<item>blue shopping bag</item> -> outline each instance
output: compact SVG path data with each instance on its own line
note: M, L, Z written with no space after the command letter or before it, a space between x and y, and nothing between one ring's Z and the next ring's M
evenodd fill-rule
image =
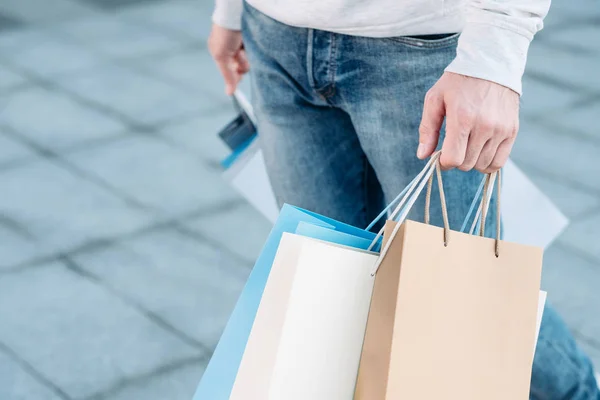
M376 235L368 231L339 222L312 212L288 205L284 205L240 296L196 391L194 400L228 400L237 374L268 277L282 236L285 232L296 233L326 241L362 249L367 249Z

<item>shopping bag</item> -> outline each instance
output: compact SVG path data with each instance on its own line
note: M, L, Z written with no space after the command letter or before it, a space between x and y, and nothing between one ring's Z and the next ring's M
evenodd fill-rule
M241 149L237 149L231 156L222 163L226 169L223 174L224 179L257 210L270 221L275 221L279 214L279 210L265 167L263 156L258 143L258 138L254 137L251 140L244 144Z
M285 232L293 233L299 228L312 232L317 236L331 240L336 240L343 244L359 243L366 248L365 243L372 243L375 234L290 205L284 205L259 256L218 343L196 391L194 400L228 400L230 395L263 292L281 239ZM323 229L308 227L306 223ZM366 239L362 242L355 239L357 238Z
M374 279L371 273L377 254L314 239L304 236L285 233L282 239L267 282L231 395L230 400L271 400L286 399L343 400L352 398L355 385ZM308 227L304 224L302 231L306 232ZM320 227L314 227L318 231L326 231Z
M376 268L376 280L368 321L355 396L356 400L424 399L453 399L470 400L491 399L528 399L535 343L542 258L542 249L453 231L448 228L439 163L436 163L444 220L444 229L413 221L387 222L385 229L386 241ZM485 212L481 226L485 226ZM483 201L489 197L484 192Z
M529 179L514 163L509 160L504 168L504 175L502 191L502 197L503 201L502 208L504 232L504 240L538 247L547 248L563 231L569 225L569 220L551 201L543 192L532 183Z
M509 159L504 169L503 201L502 208L504 231L504 239L513 242L546 248L559 236L569 223L568 219L564 215L540 189L535 186L513 161ZM255 136L253 136L250 141L237 148L232 155L225 160L223 164L226 169L224 177L246 200L270 221L274 222L278 215L278 208L274 193L270 184L263 156ZM254 116L252 108L246 97L241 91L237 91L235 97L237 102L246 114L254 121Z

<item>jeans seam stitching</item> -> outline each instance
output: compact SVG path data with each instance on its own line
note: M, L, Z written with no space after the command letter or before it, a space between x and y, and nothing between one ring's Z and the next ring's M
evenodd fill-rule
M363 156L363 205L364 221L367 223L371 223L368 220L370 214L369 213L368 188L368 164L367 166L368 160L365 153Z
M314 33L313 29L308 29L307 36L307 59L306 64L308 81L310 87L314 90L316 86L313 73L313 52L314 48L313 45Z
M336 72L337 64L336 60L337 52L337 35L334 33L332 33L332 39L330 51L330 60L329 65L330 71L329 71L331 87L331 92L328 96L333 96L335 93L335 86Z

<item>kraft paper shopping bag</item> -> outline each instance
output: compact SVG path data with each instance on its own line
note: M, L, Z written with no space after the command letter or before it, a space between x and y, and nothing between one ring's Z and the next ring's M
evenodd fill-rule
M392 221L388 222L385 229L387 239L379 261L355 396L355 400L434 399L478 400L483 399L528 399L535 340L543 249L450 231L444 214L445 228L440 228L412 221L406 221L400 225ZM443 205L443 189L439 180ZM486 226L484 213L482 225Z
M365 230L351 226L317 214L288 205L284 205L240 296L218 344L200 382L193 400L228 400L230 395L263 292L282 236L286 232L295 232L300 223L304 222L324 228L337 233L326 235L332 240L339 240L341 244L346 242L349 238L356 237L372 241L375 235Z

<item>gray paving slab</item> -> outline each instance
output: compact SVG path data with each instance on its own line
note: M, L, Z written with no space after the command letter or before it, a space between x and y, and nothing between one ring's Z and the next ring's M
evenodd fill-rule
M29 87L6 96L6 103L1 111L0 126L7 125L36 143L46 148L57 150L81 144L91 140L108 137L125 131L126 127L118 120L82 104L63 94L39 87Z
M194 154L200 155L203 159L209 161L212 165L217 165L231 152L225 144L218 138L217 133L236 116L235 112L232 105L228 107L225 105L221 111L206 113L200 115L180 122L162 127L160 131L163 136L172 140Z
M18 17L26 21L38 23L44 22L64 20L91 14L93 10L80 1L72 0L54 0L50 1L44 0L2 0L0 7L0 11L4 11L10 14Z
M560 240L565 243L598 261L599 275L600 273L600 247L599 243L600 237L600 208L596 208L594 213L590 213L584 217L570 224L562 236Z
M121 57L134 58L181 47L181 42L156 29L144 26L123 18L118 18L113 15L102 15L77 20L60 25L56 28L68 35L75 37L80 41L91 46L112 57Z
M24 84L27 82L26 78L21 75L15 71L5 66L0 65L0 91L4 91Z
M600 35L600 26L591 22L587 24L578 24L568 29L564 29L559 32L554 32L546 38L549 42L584 50L590 51L596 54L600 54L600 44L597 39Z
M170 0L172 1L158 2L138 7L126 9L119 13L121 16L153 25L159 29L180 33L185 38L189 38L190 41L202 43L208 38L210 31L210 24L208 23L212 8L212 3L208 1Z
M21 28L23 24L23 22L13 16L9 15L7 15L0 7L0 32L5 31Z
M0 340L57 386L74 398L82 398L111 387L127 379L148 373L160 367L189 357L201 355L198 350L184 343L108 292L101 286L73 273L58 263L42 267L30 269L18 273L0 276L0 313L3 317L3 328L0 332Z
M27 29L12 30L3 32L0 36L0 58L10 59L10 57L27 49L39 42L45 40L45 36L54 36L50 30L43 26L28 26Z
M519 136L513 149L512 156L516 161L521 163L525 166L530 165L534 166L539 170L545 171L562 179L575 182L597 193L600 189L600 180L596 178L600 175L600 164L594 162L600 149L600 145L593 141L587 141L575 136L571 136L553 132L552 130L533 123L522 121Z
M17 161L23 160L35 156L35 152L31 148L24 144L14 139L9 136L0 128L0 170L3 165ZM1 110L0 113L1 116Z
M114 187L143 203L156 208L168 215L178 215L221 203L238 197L222 179L219 173L207 167L201 159L163 142L142 136L136 136L98 146L88 150L77 151L67 156L68 160L84 170L100 177Z
M600 331L600 321L597 317L600 306L600 298L597 294L600 283L600 263L594 263L580 257L561 246L554 246L545 252L542 284L542 288L548 292L548 299L560 313L572 329L588 338L597 338ZM596 359L597 364L600 368L600 359Z
M568 0L554 0L551 5L549 14L563 15L567 18L592 18L600 15L600 11L597 0L579 0L575 2Z
M590 100L573 108L568 109L558 113L547 114L547 120L549 125L554 125L562 128L563 132L570 132L582 134L600 142L600 132L598 128L598 121L600 114L600 92L598 98L594 100Z
M539 187L542 192L552 200L555 204L568 218L573 219L579 218L584 219L594 210L600 209L600 198L597 194L580 190L580 189L565 185L565 182L561 182L538 173L537 171L533 171L525 166L524 170L529 178Z
M550 44L543 41L533 42L528 55L528 60L526 73L542 74L559 85L562 84L570 85L585 93L596 93L600 91L600 80L590 78L596 76L598 65L598 57L592 54L574 53L563 48L555 47Z
M0 351L0 398L6 400L62 400L49 388L38 381L16 362L5 354Z
M71 249L90 241L128 233L140 229L150 223L154 219L151 215L138 209L129 207L124 201L94 184L73 174L66 170L47 161L37 161L10 170L0 171L0 185L2 192L0 199L0 215L8 216L18 225L26 228L39 242L43 243L45 252L53 252ZM8 252L20 250L7 248ZM15 257L13 254L5 257Z
M101 56L83 44L60 35L38 35L36 34L48 31L33 32L31 37L37 37L37 41L19 44L17 41L16 47L20 50L13 53L6 54L5 57L10 63L38 76L48 78L59 75L70 74L102 63L103 60ZM30 40L26 35L24 40Z
M244 259L248 261L249 265L253 265L261 250L273 225L249 205L245 203L244 204L224 213L213 214L200 217L188 223L187 226L203 235L219 242Z
M138 6L159 1L162 0L81 0L89 4L106 11L113 11L121 8L128 7Z
M39 257L50 252L43 242L30 237L22 232L16 231L4 223L0 222L0 271L18 265L22 264L29 260Z
M212 349L217 342L250 271L247 265L243 265L215 247L183 235L172 229L166 229L129 240L116 246L77 255L74 260L83 268L101 279L119 292L124 293L165 320L179 331L201 343L208 349Z
M522 117L550 117L557 111L562 114L563 110L571 108L574 103L581 99L581 95L575 91L554 87L531 78L527 76L523 80L523 93L521 98L520 109Z
M184 116L203 109L209 107L206 100L198 96L197 92L173 86L152 76L121 66L105 64L96 68L77 74L62 78L58 81L59 85L83 97L94 101L118 112L139 123L152 124Z
M210 98L212 102L223 101L226 97L224 91L224 86L223 79L209 53L205 50L193 50L170 56L160 59L148 66L152 70L184 86L193 88L197 93L201 93Z
M190 400L193 396L199 380L203 373L205 366L202 362L197 364L187 365L183 367L155 377L148 381L132 385L105 399L109 400L163 400L167 399L172 400Z

